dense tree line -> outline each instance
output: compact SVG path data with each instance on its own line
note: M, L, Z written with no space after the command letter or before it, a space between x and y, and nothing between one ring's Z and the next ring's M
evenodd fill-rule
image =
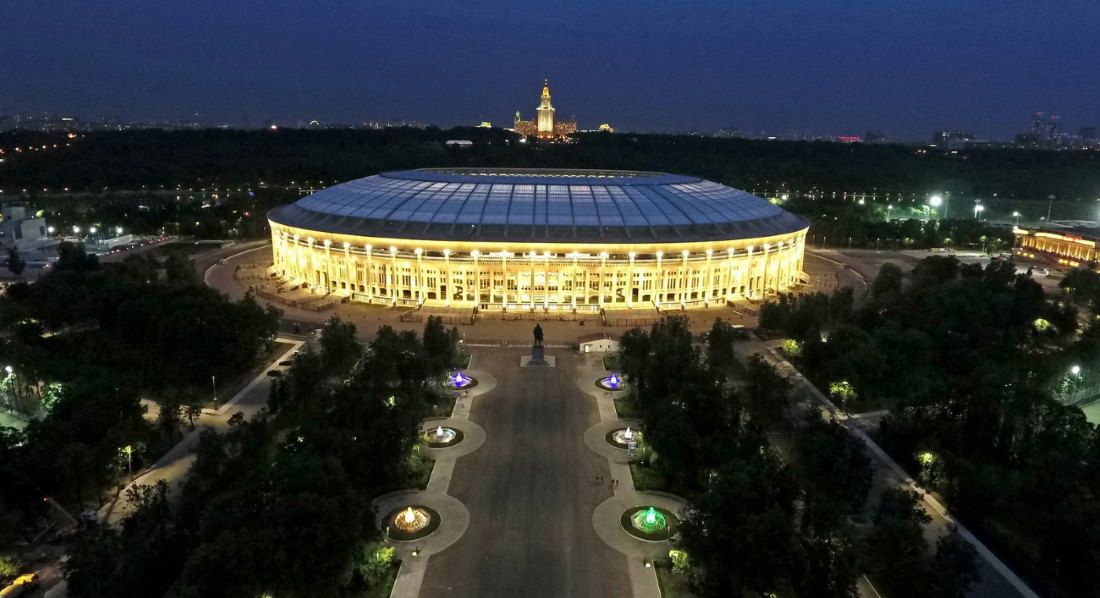
M16 536L36 526L50 511L45 496L73 514L100 505L106 491L176 441L185 415L192 421L201 407L196 388L208 393L211 375L232 376L248 370L272 346L279 313L262 307L250 298L236 303L199 283L189 259L172 255L163 263L139 255L119 264L101 264L79 246L61 244L57 266L32 285L14 284L0 300L0 322L3 326L0 362L11 368L0 385L0 400L31 418L25 430L0 429L0 515ZM141 397L157 398L162 404L156 424L147 422ZM0 558L11 550L13 543L0 541Z
M455 346L432 346L414 332L398 332L383 326L366 349L356 342L354 325L333 319L323 328L319 353L310 348L297 353L285 378L273 387L270 413L265 411L249 422L235 417L227 434L203 431L189 475L178 496L172 497L165 487L142 488L130 496L137 508L119 530L103 529L83 535L66 569L72 596L132 595L167 596L334 596L372 585L388 568L390 551L382 547L370 505L372 498L407 483L422 420L436 396ZM426 325L424 339L447 334L437 317ZM347 353L337 360L335 351Z
M46 152L11 153L0 171L0 188L98 191L107 188L210 187L274 181L285 184L292 180L340 182L387 170L433 166L579 167L652 170L696 175L740 188L751 188L904 193L922 196L935 190L956 195L1044 200L1052 193L1060 199L1089 201L1100 195L1099 156L1094 152L1061 152L1014 150L967 150L956 153L918 150L910 146L765 141L643 134L581 134L577 143L548 146L516 143L517 136L502 130L463 128L444 130L430 128L371 131L339 130L266 130L138 131L84 134L69 146ZM17 131L0 134L0 147L7 148L30 142L56 143L64 139ZM445 150L441 142L456 138L474 140L473 148Z
M735 339L730 325L718 320L708 334L704 349L694 340L683 317L668 317L655 324L649 332L635 329L622 336L621 367L631 386L631 397L644 422L645 440L652 450L648 464L670 482L668 488L686 497L693 505L682 525L679 545L688 555L688 570L693 587L704 596L734 596L771 591L786 596L855 596L857 557L845 515L860 511L871 484L870 464L857 442L835 424L825 422L816 413L800 423L793 459L786 461L768 443L767 430L785 427L790 385L773 367L756 355L748 361L743 388L738 389L727 380Z
M1077 384L1089 384L1100 373L1094 364L1100 359L1100 331L1093 318L1084 319L1086 328L1078 334L1079 318L1071 300L1092 311L1100 276L1084 269L1065 277L1069 301L1046 301L1041 288L1027 273L1017 274L1014 264L994 260L986 266L961 264L953 257L933 256L922 261L908 273L888 264L871 286L871 300L845 318L828 311L828 299L820 295L789 296L761 312L761 327L795 339L795 358L802 370L842 405L856 411L878 405L892 408L880 427L881 443L902 463L943 496L949 507L1040 589L1051 587L1058 569L1060 595L1089 596L1096 587L1091 573L1100 563L1100 430L1086 421L1080 409L1065 402Z

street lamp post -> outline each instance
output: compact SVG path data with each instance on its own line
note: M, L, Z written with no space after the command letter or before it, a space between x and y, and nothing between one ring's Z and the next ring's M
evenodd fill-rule
M943 198L939 195L932 195L928 200L928 205L932 208L937 210L943 202Z
M212 381L213 398L213 402L214 408L216 411L218 402L216 387L216 377L212 375L211 377Z
M980 205L982 204L977 204L974 208L974 218L977 220L981 212L984 211L984 206Z
M1015 224L1018 228L1019 224L1019 220L1021 215L1019 211L1014 211L1012 215L1015 217Z

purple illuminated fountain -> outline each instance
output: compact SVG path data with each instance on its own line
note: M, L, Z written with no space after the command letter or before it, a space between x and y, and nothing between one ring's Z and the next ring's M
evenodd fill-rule
M623 385L624 383L620 375L616 373L612 373L611 375L600 379L597 381L597 385L604 390L617 391L622 390Z
M472 385L473 379L465 375L458 371L455 371L448 379L449 383L453 388L461 390L466 388Z

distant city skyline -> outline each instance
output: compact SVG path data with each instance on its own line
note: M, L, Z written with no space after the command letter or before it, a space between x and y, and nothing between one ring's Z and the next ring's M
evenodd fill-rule
M504 6L483 0L452 4L417 1L393 4L334 1L321 6L280 1L226 3L196 0L186 7L117 0L96 5L52 0L7 10L0 66L0 112L47 111L92 117L112 113L131 120L200 120L237 125L307 121L346 123L396 118L430 122L445 127L491 122L507 127L518 107L526 113L536 108L530 90L549 77L561 117L576 116L581 129L608 122L620 131L712 131L735 125L747 131L810 131L816 135L857 135L879 130L892 139L928 139L937 130L968 130L982 138L1007 140L1029 128L1029 115L1039 111L1064 115L1068 130L1100 124L1100 84L1091 58L1100 6L1079 0L1052 5L1033 1L948 3L856 2L842 6L820 0L792 4L751 0L734 5L713 0L677 4L608 2L514 3Z

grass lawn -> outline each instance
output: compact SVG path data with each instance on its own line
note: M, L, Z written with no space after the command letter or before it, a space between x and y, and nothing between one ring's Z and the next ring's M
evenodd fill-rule
M1100 424L1100 401L1096 401L1082 408L1082 410L1090 423L1096 424Z
M470 364L471 356L468 352L461 348L458 350L458 354L456 358L456 363L454 367L457 369L468 369Z
M429 481L435 462L436 461L425 454L418 460L409 475L406 481L408 482L404 487L417 487L421 489L425 489Z
M606 369L613 372L619 372L620 366L619 356L617 352L607 353L603 358L603 364Z
M630 470L634 486L637 491L645 491L649 490L668 491L669 487L668 481L654 469L648 466L644 466L634 463L630 463Z
M431 415L435 417L448 417L452 414L457 397L456 393L450 392L440 392L437 401L432 406L431 411Z
M625 396L613 399L615 409L618 417L624 419L640 418L640 415L634 407L632 400Z
M727 377L731 380L746 380L747 371L744 365L740 363L737 359L733 359L729 365L726 372Z
M396 580L400 567L400 561L394 560L385 577L372 587L360 594L364 598L389 598Z
M690 591L687 578L684 574L673 572L671 568L671 561L668 559L660 559L654 564L657 577L662 598L696 598L697 595Z

